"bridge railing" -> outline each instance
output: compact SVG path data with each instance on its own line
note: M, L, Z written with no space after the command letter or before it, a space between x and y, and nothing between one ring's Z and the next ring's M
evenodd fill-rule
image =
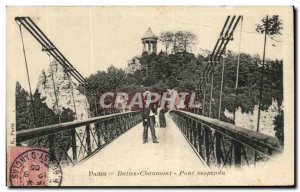
M233 166L240 167L245 165L252 166L259 162L267 161L272 158L271 156L282 151L280 143L276 138L260 133L236 126L232 124L184 111L177 110L173 110L169 112L173 119L200 158L210 167L215 166L221 167Z
M69 122L24 130L16 132L17 145L34 147L47 148L51 154L53 154L60 163L69 165L70 163L74 165L95 153L107 145L119 136L137 124L142 121L141 113L136 111L137 112L129 112L114 114L91 118L84 120Z

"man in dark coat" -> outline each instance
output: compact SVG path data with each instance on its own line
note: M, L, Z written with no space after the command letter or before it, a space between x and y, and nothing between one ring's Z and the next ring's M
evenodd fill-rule
M143 121L144 130L143 131L143 144L145 144L148 140L148 128L150 127L151 134L153 142L154 143L158 143L155 133L155 127L154 129L155 123L155 115L157 114L157 110L151 105L151 103L149 107L146 106L143 111L142 115Z
M163 108L159 107L159 120L160 128L165 128L166 126L166 120L165 116L166 110Z

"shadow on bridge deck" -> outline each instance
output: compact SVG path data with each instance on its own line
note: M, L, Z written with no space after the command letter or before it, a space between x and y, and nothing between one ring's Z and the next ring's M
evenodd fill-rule
M208 169L201 161L188 143L179 129L171 119L167 117L167 128L156 128L156 133L159 143L157 144L152 143L150 131L149 132L149 142L142 145L142 139L143 125L141 123L122 135L100 151L85 161L80 163L73 167L64 168L63 173L63 185L96 185L100 186L121 185L165 185L169 183L171 185L180 185L180 182L189 183L190 179L192 184L191 176L180 175L184 170L186 174L189 171L204 171ZM163 176L152 176L147 174L154 172L160 174L172 174Z

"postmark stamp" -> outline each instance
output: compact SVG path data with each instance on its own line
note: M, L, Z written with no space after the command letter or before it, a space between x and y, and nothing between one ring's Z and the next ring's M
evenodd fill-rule
M10 186L60 186L62 182L62 170L58 162L53 155L49 153L46 149L35 148L21 147L12 147L10 151L10 155L11 161L9 173L9 178L8 178Z

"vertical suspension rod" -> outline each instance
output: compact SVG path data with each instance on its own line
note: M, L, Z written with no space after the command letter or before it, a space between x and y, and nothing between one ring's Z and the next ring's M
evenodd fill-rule
M30 78L28 67L27 59L26 55L24 42L23 37L22 29L21 27L23 26L19 25L20 34L21 36L22 46L24 58L26 68L27 76L28 83L29 87L30 96L31 104L33 112L34 122L34 127L38 126L37 124L36 117L36 113L34 105L32 91L31 87Z
M241 48L242 36L243 18L243 15L241 18L240 32L239 43L238 58L237 63L236 76L235 91L234 108L233 118L233 122L235 125L236 113L237 101L238 89L239 73L240 61L240 57L241 51L240 53Z
M225 58L225 54L227 53L224 53L224 55L222 65L222 69L221 84L220 93L219 104L218 119L219 121L221 116L222 100L223 87L224 79L224 74Z

